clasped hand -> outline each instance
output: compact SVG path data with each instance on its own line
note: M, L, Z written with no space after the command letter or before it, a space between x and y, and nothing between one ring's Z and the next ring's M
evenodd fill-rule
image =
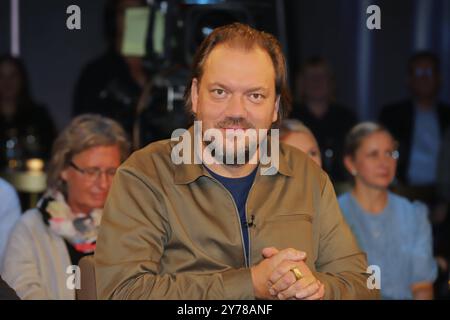
M273 247L263 249L262 253L264 260L251 268L252 279L256 298L263 299L298 300L316 300L323 299L325 292L325 287L313 274L305 262L307 253L290 248L282 250L281 251ZM297 275L291 270L295 268L298 270Z

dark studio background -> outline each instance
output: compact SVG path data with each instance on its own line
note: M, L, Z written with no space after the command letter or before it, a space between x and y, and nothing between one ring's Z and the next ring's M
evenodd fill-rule
M355 109L361 119L374 119L381 105L400 99L406 95L405 76L406 60L417 49L431 49L437 52L441 59L443 75L442 98L449 101L450 51L450 0L402 0L394 1L336 0L298 1L286 0L284 6L285 20L279 24L285 28L291 80L294 84L294 72L307 57L313 54L321 54L330 60L336 74L337 100L343 104ZM58 127L62 128L70 119L74 85L84 64L101 53L106 45L103 35L103 10L104 0L48 0L44 1L22 0L20 4L20 51L28 69L33 93L37 100L47 105ZM0 4L0 52L7 53L10 49L10 1L2 0ZM367 30L366 25L366 7L375 3L381 7L381 30ZM65 25L67 17L66 8L73 3L81 7L81 30L68 30Z

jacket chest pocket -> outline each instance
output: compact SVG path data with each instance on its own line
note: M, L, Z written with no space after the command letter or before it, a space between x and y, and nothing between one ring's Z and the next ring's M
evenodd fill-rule
M300 212L298 213L294 213L278 214L267 219L258 227L256 227L254 239L255 243L253 248L256 255L258 251L260 256L263 248L268 247L274 247L280 250L288 248L293 248L307 253L308 257L312 257L313 240L312 229L312 216L307 213Z
M278 214L274 216L272 216L266 219L265 223L268 224L276 222L291 221L306 221L312 223L312 218L311 214L299 212L300 213L286 213Z

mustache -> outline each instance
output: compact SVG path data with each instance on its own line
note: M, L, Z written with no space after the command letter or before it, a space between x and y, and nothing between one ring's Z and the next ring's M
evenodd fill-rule
M253 129L255 128L253 124L249 122L244 118L241 117L237 118L232 117L228 117L223 120L217 123L216 126L218 128L227 128L231 126L238 126L244 129Z

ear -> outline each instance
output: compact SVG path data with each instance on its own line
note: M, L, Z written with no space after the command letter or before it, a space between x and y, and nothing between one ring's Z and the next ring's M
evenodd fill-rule
M347 156L344 157L343 161L346 168L348 172L352 175L354 174L352 173L356 171L356 170L354 162L352 157L347 155Z
M63 170L62 170L60 174L61 179L67 182L68 178L68 168L67 168Z
M191 96L192 112L195 114L197 114L198 101L198 91L199 89L197 77L192 80L191 89Z
M278 95L276 100L275 102L275 106L273 114L272 123L276 122L278 118L278 114L280 103L280 96Z

